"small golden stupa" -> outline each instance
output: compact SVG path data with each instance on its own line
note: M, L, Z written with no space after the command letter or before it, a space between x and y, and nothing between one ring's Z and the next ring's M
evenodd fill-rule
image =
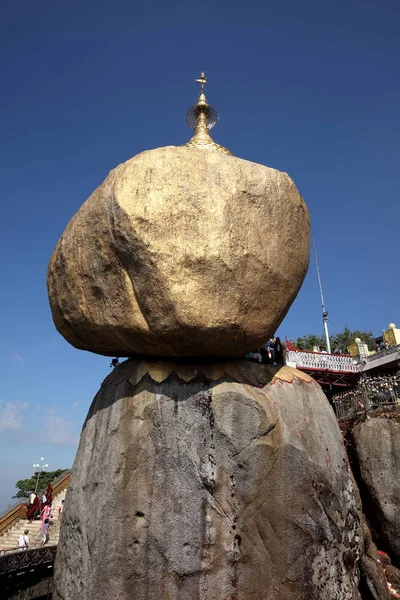
M188 147L202 149L216 149L225 153L231 155L230 151L224 147L214 142L210 135L209 130L213 128L219 121L219 117L215 108L208 104L205 94L204 89L207 80L204 72L202 72L200 78L195 81L201 85L200 94L197 103L189 109L186 115L186 121L189 127L194 130L194 134L190 141L183 146Z

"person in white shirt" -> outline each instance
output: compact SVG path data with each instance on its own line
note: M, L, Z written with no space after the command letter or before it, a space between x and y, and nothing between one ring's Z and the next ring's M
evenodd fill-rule
M26 529L23 535L19 536L18 543L20 549L28 549L29 545L29 537L28 535L29 531L30 530Z

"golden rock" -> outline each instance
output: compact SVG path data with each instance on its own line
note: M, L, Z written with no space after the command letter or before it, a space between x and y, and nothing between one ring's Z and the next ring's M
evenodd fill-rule
M47 281L53 319L59 332L75 347L110 356L152 355L165 356L212 356L239 357L258 346L273 334L286 314L302 283L308 267L310 224L307 209L295 185L287 174L232 156L229 151L213 142L207 130L211 110L202 91L194 111L196 122L194 137L187 145L180 147L171 146L143 152L114 169L74 216L59 241L49 264Z
M240 356L256 347L272 335L286 314L300 287L307 270L309 254L309 217L304 203L293 182L287 174L219 152L186 147L167 147L141 153L113 170L72 219L57 245L48 268L48 290L54 321L59 332L75 347L106 355L127 356L137 354L168 356Z

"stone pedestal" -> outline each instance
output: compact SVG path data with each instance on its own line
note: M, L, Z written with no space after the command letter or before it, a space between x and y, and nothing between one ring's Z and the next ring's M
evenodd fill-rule
M110 600L313 600L354 600L358 598L358 562L363 550L360 506L334 413L318 385L300 371L238 361L199 365L129 360L117 368L104 382L91 407L83 429L66 499L55 571L55 598L59 600Z

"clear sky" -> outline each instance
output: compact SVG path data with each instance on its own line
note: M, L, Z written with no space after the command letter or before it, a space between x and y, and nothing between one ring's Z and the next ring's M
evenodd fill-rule
M43 455L52 469L71 466L81 426L92 398L109 370L109 359L72 349L57 333L50 317L45 284L46 267L52 250L72 215L113 167L145 149L185 143L191 135L183 120L186 110L196 101L198 90L194 80L205 69L208 79L207 96L222 118L212 137L238 156L288 172L296 182L310 210L332 333L346 326L379 332L392 321L400 323L399 298L399 209L400 5L398 0L277 1L147 2L87 0L65 2L4 0L0 20L1 209L0 452L0 510L9 503L15 479L31 476L32 466ZM290 337L322 331L321 314L314 263L279 333Z

